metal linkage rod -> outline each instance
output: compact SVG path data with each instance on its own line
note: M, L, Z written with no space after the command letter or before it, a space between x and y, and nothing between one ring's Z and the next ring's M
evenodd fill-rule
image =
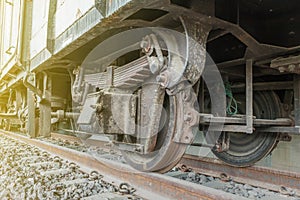
M251 60L247 60L246 63L246 123L247 129L246 127L246 132L250 134L253 133L253 95L253 84L252 86L253 80L252 73L253 61Z

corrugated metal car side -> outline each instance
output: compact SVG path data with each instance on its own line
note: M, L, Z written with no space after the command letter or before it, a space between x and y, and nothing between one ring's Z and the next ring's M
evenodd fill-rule
M96 27L101 27L102 19L109 17L114 13L118 11L127 4L133 0L101 0L97 1L93 0L44 0L46 1L33 0L33 2L38 1L40 5L50 1L50 6L48 14L49 19L47 22L48 26L41 27L40 25L39 29L43 34L43 38L32 38L32 47L36 44L42 41L42 43L37 50L37 47L32 48L31 63L30 68L31 70L35 70L53 58L58 59L63 58L63 56L72 51L68 46L75 45L77 49L81 45L76 43L82 40L83 35L88 35L88 33ZM98 36L94 32L90 34L95 37ZM105 5L103 10L98 5ZM43 12L38 10L34 10L33 12ZM39 6L40 10L44 6ZM46 31L49 34L46 36Z
M32 19L33 17L32 24L32 28L30 46L30 57L32 58L34 57L47 46L47 40L48 22L49 6L50 0L42 0L44 1L37 0L33 0L33 8Z
M19 64L19 60L21 56L21 49L22 21L24 1L14 0L4 1L6 0L1 0L1 37L0 43L1 47L0 48L0 58L1 74L0 78L3 78L11 69L13 67Z
M33 0L33 24L32 28L31 49L31 64L30 69L34 70L44 63L46 61L52 58L54 54L59 53L53 49L55 49L55 42L58 37L63 33L67 31L71 26L77 22L87 14L91 9L95 7L95 1L93 0L46 0L42 1L38 0ZM77 39L77 35L82 30L79 30L75 33L71 32L65 40L60 42L63 48ZM90 28L89 24L86 25Z
M95 5L95 0L84 0L86 1L78 0L58 0L57 2L55 18L55 37L57 37L65 31L75 22L81 17Z

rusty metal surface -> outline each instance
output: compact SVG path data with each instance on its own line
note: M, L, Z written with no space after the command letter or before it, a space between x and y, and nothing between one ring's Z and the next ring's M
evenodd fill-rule
M132 94L128 94L124 93L111 89L112 90L105 90L100 93L99 103L97 104L96 113L99 124L101 129L100 133L111 134L126 134L135 135L135 118L136 114L135 110L136 106L136 96Z
M66 140L72 142L76 142L81 143L81 139L74 136L61 134L52 132L51 134L51 138L59 139L64 140Z
M218 160L217 159L200 157L199 156L185 155L180 162L180 164L183 164L189 167L198 172L205 174L222 178L225 174L228 180L235 180L233 181L249 184L279 192L283 192L284 188L288 188L295 192L296 196L300 194L300 174L286 171L257 166L239 168L226 165Z
M106 176L110 176L112 180L121 181L125 181L127 182L137 189L137 194L143 196L147 195L146 198L153 199L153 198L166 199L187 199L191 200L195 199L242 199L241 197L237 197L234 195L192 183L183 181L170 177L159 174L137 172L126 165L108 160L104 160L100 162L90 155L73 150L51 144L37 140L28 138L24 136L14 134L9 132L5 132L5 135L23 142L36 146L49 152L65 158L73 162L79 163L82 167L87 167L91 170L96 169Z
M92 147L98 147L104 150L109 151L114 151L116 154L121 155L121 153L116 146L112 145L109 144L109 139L106 137L102 135L94 135L86 139L80 135L77 137L72 135L68 135L59 133L52 132L51 134L51 138L52 140L75 143L80 144L81 144Z
M270 67L278 70L282 73L283 72L288 72L295 73L299 74L300 72L300 60L299 62L300 56L298 55L296 56L292 56L284 58L282 57L277 58L271 61Z

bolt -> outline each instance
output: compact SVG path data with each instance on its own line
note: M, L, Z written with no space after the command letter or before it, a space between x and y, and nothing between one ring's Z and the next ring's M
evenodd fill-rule
M157 81L160 82L165 82L165 77L161 75L158 75L156 78Z
M296 33L294 31L290 31L288 34L291 36L294 36Z
M34 78L31 74L28 78L29 81L34 81Z
M143 48L147 48L149 46L149 42L145 40L141 41L140 47Z
M293 72L295 70L296 66L294 64L290 64L288 67L289 72Z
M189 99L190 95L186 92L185 91L183 95L183 99L186 103Z
M192 120L191 114L189 113L187 114L185 114L184 117L184 121L189 122Z
M93 109L96 109L97 107L97 105L91 105L89 106Z
M149 58L150 62L150 71L154 74L158 72L160 68L159 66L159 62L157 58L152 56L152 57Z
M166 87L168 85L169 79L168 81L168 77L165 71L164 73L162 73L156 77L157 82L158 82L164 87Z
M149 53L150 49L151 49L151 45L149 39L149 37L146 37L141 41L140 46L143 50L145 53Z
M285 67L279 67L278 69L281 73L285 71Z
M286 111L290 110L289 109L289 105L287 104L283 104L283 109Z
M140 153L141 151L142 153L142 151L141 147L137 147L133 150Z
M96 110L96 113L100 113L103 109L103 107L102 103L98 103L100 104L90 105L90 107Z
M185 136L185 141L188 142L190 141L190 138L187 136Z

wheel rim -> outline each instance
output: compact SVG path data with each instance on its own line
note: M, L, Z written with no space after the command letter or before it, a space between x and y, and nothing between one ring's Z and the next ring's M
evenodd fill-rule
M176 143L172 141L174 133L176 132L175 127L178 105L176 96L169 96L169 111L168 115L169 117L167 125L159 134L158 139L161 143L158 143L155 151L147 154L140 154L133 152L123 151L122 153L127 163L136 169L140 171L152 171L163 172L167 171L176 165L185 152L187 145L183 144Z

